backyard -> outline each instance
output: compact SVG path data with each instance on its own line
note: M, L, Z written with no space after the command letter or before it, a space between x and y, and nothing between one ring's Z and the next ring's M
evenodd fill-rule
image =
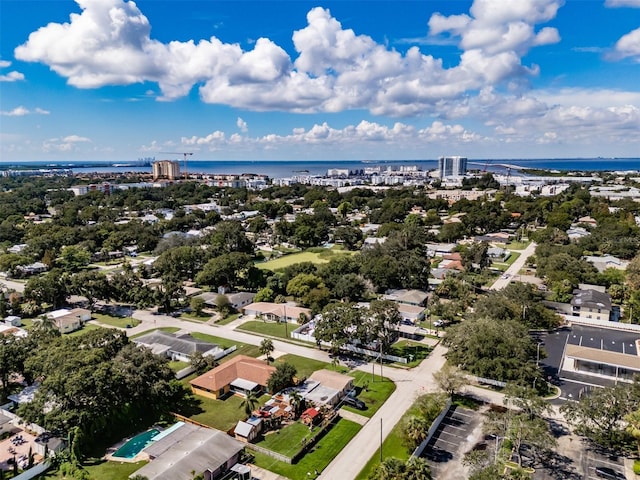
M82 466L82 470L87 474L86 478L93 480L119 480L128 478L134 472L146 464L147 462L130 463L105 461L101 459L86 460ZM35 478L42 480L66 480L75 477L70 477L69 475L65 475L55 468L46 473Z
M328 465L359 431L361 426L356 423L344 419L340 419L315 446L294 465L292 465L282 462L263 454L256 452L251 452L255 455L254 463L258 466L264 468L293 480L308 480L316 469L319 473Z
M238 421L246 419L242 405L243 397L232 395L223 400L212 399L201 396L195 396L196 399L200 401L200 406L201 412L188 417L192 420L225 432L234 427ZM259 404L262 405L270 398L270 395L264 395L259 398ZM188 381L184 383L188 385Z

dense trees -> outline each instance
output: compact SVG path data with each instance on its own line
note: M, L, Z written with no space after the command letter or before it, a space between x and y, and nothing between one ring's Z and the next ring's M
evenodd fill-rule
M565 404L562 409L566 419L572 426L577 434L584 436L592 442L600 447L614 451L624 450L633 440L633 431L627 429L628 423L625 418L637 411L640 404L640 387L636 384L618 383L615 387L597 388L582 396L578 401Z
M270 376L267 383L267 387L270 392L275 394L286 388L294 385L294 381L297 370L292 364L285 362L276 364L276 369Z
M68 432L78 427L83 439L80 449L85 452L96 441L130 432L159 418L181 404L187 395L186 389L175 378L166 361L145 349L130 343L124 333L106 329L91 330L79 337L61 337L53 338L30 351L25 366L31 377L42 379L37 394L32 402L21 405L19 413L25 420L37 423L52 431Z
M526 385L532 385L537 380L538 388L543 388L544 383L541 379L541 374L536 365L537 350L536 345L528 334L527 328L521 323L513 319L501 320L495 320L487 318L480 318L467 320L450 328L445 338L445 343L449 348L447 355L448 361L478 376Z

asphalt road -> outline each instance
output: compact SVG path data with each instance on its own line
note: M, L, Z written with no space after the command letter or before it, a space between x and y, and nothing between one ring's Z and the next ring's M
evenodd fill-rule
M514 262L503 274L502 276L497 279L489 289L492 290L500 290L504 288L512 281L517 278L520 271L524 266L529 257L535 253L535 249L537 245L535 242L531 242L526 249L522 250L519 257Z

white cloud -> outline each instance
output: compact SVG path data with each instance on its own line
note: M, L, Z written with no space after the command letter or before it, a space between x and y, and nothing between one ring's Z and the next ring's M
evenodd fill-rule
M121 0L76 0L83 12L72 15L68 24L51 23L30 34L28 41L14 50L17 59L45 64L79 88L95 88L107 85L124 85L148 81L157 82L161 91L160 100L172 100L186 95L198 84L203 102L223 104L254 111L281 110L293 112L336 112L352 109L366 109L377 115L407 116L433 113L441 101L461 98L468 92L537 72L537 67L524 67L520 60L532 47L557 42L560 37L555 29L546 27L536 32L536 25L554 18L562 0L476 0L468 13L449 16L434 14L429 21L431 41L440 35L447 41L455 40L463 50L459 65L444 69L442 60L421 53L417 47L410 48L404 55L350 29L346 29L324 8L314 8L307 13L307 26L294 32L292 38L297 55L294 59L267 37L258 39L250 50L245 51L237 44L227 44L214 37L197 41L163 43L150 38L151 24L134 3Z
M6 74L0 74L0 82L12 82L24 80L24 75L20 72L16 71L12 71ZM0 68L6 68L11 66L12 62L5 60L0 60Z
M24 74L21 73L16 71L12 71L7 74L4 74L0 75L0 82L11 82L24 80Z
M2 111L1 114L5 116L24 116L29 114L31 112L23 106L19 106L9 111Z
M50 111L37 107L34 109L34 113L42 115L49 115L50 113Z
M605 6L614 8L621 7L631 7L640 8L640 0L606 0L605 2Z
M240 117L238 117L236 123L241 132L245 133L248 131L248 127L246 122Z
M635 61L640 62L640 28L638 28L621 37L616 43L614 48L615 52L613 55L614 58L633 58Z
M76 135L70 135L63 138L63 141L67 143L75 143L92 142L89 138Z

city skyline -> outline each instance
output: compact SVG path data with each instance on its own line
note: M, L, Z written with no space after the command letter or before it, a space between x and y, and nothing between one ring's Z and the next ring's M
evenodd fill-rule
M636 157L640 148L640 0L525 0L329 2L287 1L254 2L81 0L71 1L1 1L0 6L0 161L131 160L139 157L180 158L159 152L193 152L193 160L331 160L436 158L441 155L459 155L471 158Z

